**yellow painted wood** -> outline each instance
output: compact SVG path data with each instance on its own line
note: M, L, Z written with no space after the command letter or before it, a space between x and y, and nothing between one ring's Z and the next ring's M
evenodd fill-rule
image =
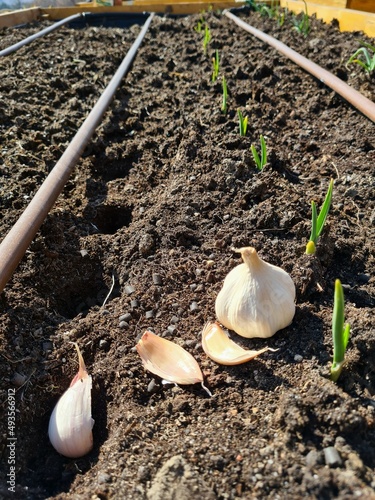
M329 7L342 8L346 8L347 6L347 1L349 0L311 0L311 3L322 5Z
M14 11L7 12L0 14L0 28L15 26L21 24L32 22L36 20L40 17L41 13L40 8L34 7L36 8L25 9Z
M222 10L241 6L244 2L222 0L211 2L199 1L193 2L167 3L163 0L158 0L158 3L153 3L147 2L138 3L132 2L123 2L122 6L96 6L92 4L82 6L66 7L40 8L42 14L49 19L54 20L60 20L66 17L82 12L105 13L136 13L149 12L166 13L180 15L197 13L211 9L216 10Z
M309 16L315 14L317 18L327 23L331 22L334 18L338 20L340 29L342 31L362 31L370 37L375 37L375 14L351 9L320 5L319 4L307 2L307 11ZM280 0L280 6L296 13L305 12L305 6L303 1L299 0Z
M375 13L375 1L373 0L348 0L347 3L347 8L355 10L357 10Z

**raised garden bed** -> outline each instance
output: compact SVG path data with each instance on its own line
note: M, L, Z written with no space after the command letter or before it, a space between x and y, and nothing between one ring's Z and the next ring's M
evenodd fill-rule
M157 16L107 115L63 192L2 295L0 304L2 427L1 497L12 495L6 483L9 466L7 396L16 390L15 492L17 498L219 498L373 498L375 457L374 291L374 176L375 142L374 124L317 80L219 14L205 14L212 38L205 56L201 36L195 29L202 15L171 19ZM140 29L137 24L128 29L91 27L79 30L65 27L0 60L1 234L5 236L62 153L110 80ZM202 352L200 334L206 321L215 319L214 302L227 273L241 260L230 248L253 245L264 259L290 272L297 289L297 310L292 324L268 340L232 337L245 348L258 349L268 346L276 350L240 366L218 366ZM358 65L344 66L361 41L375 42L360 33L340 33L336 24L327 25L311 17L311 32L305 37L292 29L289 17L281 28L275 21L244 10L240 17L294 48L374 100L374 77L366 75ZM75 461L58 455L47 440L50 412L78 369L72 340L79 343L93 381L94 449L89 455ZM166 387L144 370L134 346L147 327L184 347L198 360L213 398L209 397L200 386ZM353 325L345 368L337 384L329 381L333 288L336 277L344 283L346 319ZM320 207L331 178L335 180L332 208L315 257L304 255L310 229L310 200L315 199ZM1 31L1 49L39 30L45 23ZM250 151L251 144L257 144L261 133L267 142L269 162L261 173L256 170ZM239 137L237 109L250 118L246 137ZM219 81L211 82L212 58L217 48L220 55ZM221 113L223 74L229 86L228 114ZM115 276L115 287L105 307L101 307Z

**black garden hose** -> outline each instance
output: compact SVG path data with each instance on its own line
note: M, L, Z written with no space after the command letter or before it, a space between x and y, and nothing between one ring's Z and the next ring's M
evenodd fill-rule
M71 172L94 133L110 103L123 77L127 72L146 33L154 16L153 12L147 19L143 26L141 31L106 88L70 143L60 159L56 164L18 220L3 240L0 246L0 294L27 250L27 249L62 190L69 177Z

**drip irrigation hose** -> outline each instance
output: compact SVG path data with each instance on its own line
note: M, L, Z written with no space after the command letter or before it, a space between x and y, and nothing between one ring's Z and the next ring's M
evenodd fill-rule
M24 39L19 42L0 51L0 56L4 56L8 55L13 52L28 44L36 39L41 37L62 26L63 25L68 23L78 18L87 15L84 13L79 13L68 17L62 20L57 22L50 26Z
M328 71L287 46L283 43L246 23L239 18L228 11L224 11L224 14L242 28L271 46L290 59L305 70L317 78L323 83L340 95L367 117L375 123L375 103L356 90L352 88L340 79Z
M29 204L1 243L0 248L0 294L25 253L27 249L59 195L68 179L72 170L77 163L80 157L107 109L123 77L129 69L138 49L146 33L155 14L151 13L144 24L138 36L126 55L118 69L61 157L43 183Z

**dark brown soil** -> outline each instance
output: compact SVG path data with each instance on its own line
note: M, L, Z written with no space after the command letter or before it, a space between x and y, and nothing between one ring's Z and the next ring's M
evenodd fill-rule
M226 499L375 498L375 357L374 196L375 125L321 83L219 14L204 15L213 36L206 57L202 45L203 34L194 30L201 16L173 19L156 16L131 69L78 166L0 298L2 433L1 497L23 498ZM140 29L137 24L129 29L89 27L78 31L67 26L0 60L1 236L5 236L67 146L121 62ZM290 272L297 288L297 308L293 324L268 340L235 338L245 348L271 347L278 350L236 367L217 366L202 352L200 334L204 323L215 318L214 303L226 275L241 260L230 248L253 245L265 260ZM337 26L311 19L311 31L307 38L292 29L290 15L282 26L256 13L242 12L241 17L311 58L371 99L375 98L374 80L357 67L344 65L365 37L362 33L340 33ZM48 442L47 429L52 409L77 371L77 356L70 341L78 341L93 379L94 450L77 461L59 456ZM144 370L134 346L147 327L185 347L198 360L213 395L210 399L200 386L166 386ZM337 385L328 379L332 355L331 324L334 279L340 278L345 288L346 316L352 327L345 368ZM310 230L310 201L322 204L330 178L336 179L332 209L315 258L303 255ZM7 390L16 388L16 494L8 491ZM259 143L260 133L266 137L270 161L261 173L255 169L249 145ZM40 24L1 31L1 49L41 29ZM238 136L237 108L250 118L247 137ZM220 113L223 74L229 85L228 115ZM212 58L217 48L221 59L219 81L211 83ZM115 276L115 287L105 307L101 307Z

